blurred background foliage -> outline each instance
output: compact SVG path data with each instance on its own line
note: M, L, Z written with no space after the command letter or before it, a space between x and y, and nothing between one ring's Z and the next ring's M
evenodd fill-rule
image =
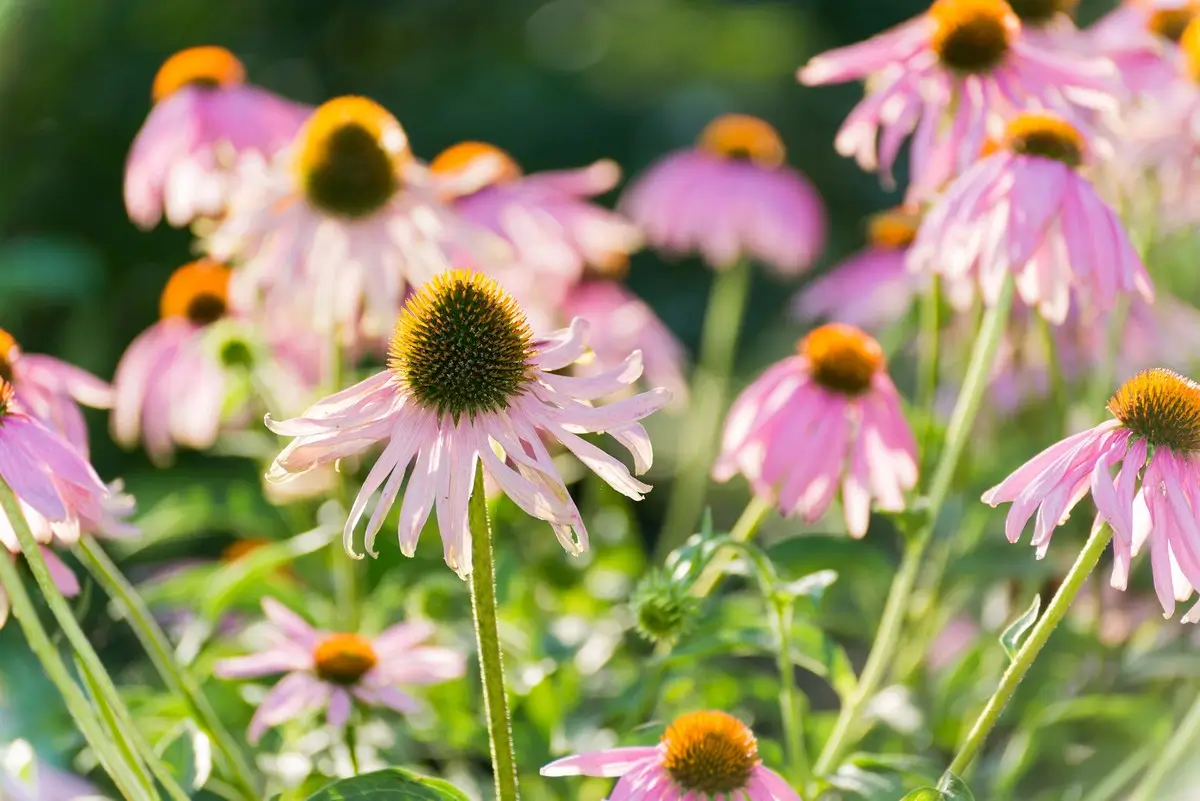
M509 150L528 171L575 166L608 156L633 175L669 149L686 146L714 115L732 110L760 115L780 129L793 163L816 183L828 208L832 240L818 271L862 244L862 216L899 201L832 148L834 132L861 91L855 86L809 89L796 84L794 70L818 50L862 39L922 10L916 0L342 0L0 0L0 322L28 351L53 353L108 378L127 343L157 317L159 292L171 269L190 259L190 234L164 227L142 234L126 218L121 198L124 156L148 109L150 81L163 59L187 45L221 44L244 59L251 81L310 104L346 92L374 97L398 116L423 159L462 139L484 139ZM775 677L761 601L740 582L672 656L660 706L642 692L653 648L635 637L626 598L642 571L667 497L661 490L634 509L590 479L580 489L595 548L579 560L566 560L553 537L502 507L499 523L501 591L510 676L516 690L517 744L526 773L563 752L612 745L611 728L628 744L654 741L665 719L698 705L727 708L759 726L766 763L779 765ZM1100 801L1114 796L1091 792L1116 771L1144 764L1171 717L1194 693L1200 663L1178 629L1165 645L1161 629L1097 649L1086 608L1057 638L997 733L976 797ZM901 668L909 682L881 701L882 725L838 776L834 797L894 801L906 789L933 780L1005 665L995 637L1064 566L1003 542L999 516L950 518L936 557L955 561L945 587L929 588L927 616ZM141 507L148 540L124 556L132 572L147 580L165 563L191 559L172 580L149 583L148 595L163 609L203 594L207 624L229 623L228 613L255 616L258 597L270 592L327 621L330 601L302 588L322 580L325 558L283 550L232 576L226 569L215 601L211 591L220 552L236 539L280 540L312 524L262 501L256 464L233 457L183 453L175 469L154 471L141 452L123 453L106 437L106 417L90 412L95 467L105 477L125 476ZM796 656L813 709L808 736L819 744L854 664L860 664L896 565L895 535L882 523L861 543L817 530L786 540L798 527L774 520L772 553L785 577L835 569L841 577L795 626ZM385 757L476 787L488 763L472 676L429 694L440 718L383 728L377 739ZM394 547L370 565L363 623L381 629L399 609L443 621L464 651L472 651L466 589L441 563L436 544L426 535L418 564L402 562ZM20 734L45 757L62 762L80 745L12 625L0 633L0 739ZM645 252L635 257L629 280L690 347L698 337L711 274L696 262L666 263ZM793 287L758 275L737 379L743 383L786 350L802 329L782 314ZM130 633L103 613L104 599L86 590L78 604L107 660L127 686L155 683ZM925 667L926 647L959 610L985 622L985 632L936 672ZM1001 453L972 455L981 486L1058 435L1050 424L1005 442ZM543 781L529 774L524 797L602 799L608 782ZM169 745L181 713L147 692L139 715ZM732 524L746 497L735 481L712 495L718 528ZM234 726L243 727L251 710L227 685L209 685ZM329 745L288 734L296 760ZM198 656L202 666L238 647L224 642ZM656 447L667 456L674 433L669 420ZM1097 2L1080 12L1086 21L1103 9ZM274 558L297 561L281 573ZM1083 538L1068 527L1057 540Z

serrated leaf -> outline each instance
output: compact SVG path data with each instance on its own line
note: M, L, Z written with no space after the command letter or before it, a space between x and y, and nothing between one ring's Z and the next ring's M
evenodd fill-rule
M937 788L942 794L942 798L946 801L975 801L973 794L962 779L953 773L947 772L943 776L939 782Z
M470 801L465 794L447 782L437 779L429 778L398 768L391 768L361 775L332 783L309 797L307 801Z
M1035 595L1034 599L1024 613L1004 630L999 639L1001 644L1010 660L1015 658L1023 637L1036 622L1041 608L1041 602L1040 595Z
M913 791L904 796L900 801L945 801L946 797L943 793L935 788L929 787L923 787Z

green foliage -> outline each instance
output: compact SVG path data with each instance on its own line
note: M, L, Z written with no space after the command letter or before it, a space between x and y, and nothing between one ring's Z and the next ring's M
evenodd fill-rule
M397 767L360 775L335 782L309 797L307 801L356 801L370 799L374 801L468 801L468 796L445 781L420 776Z

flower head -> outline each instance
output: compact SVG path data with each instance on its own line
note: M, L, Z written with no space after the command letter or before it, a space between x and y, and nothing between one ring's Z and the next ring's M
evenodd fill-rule
M679 716L667 728L657 746L615 748L604 751L567 757L546 765L540 772L545 776L583 775L620 778L611 797L636 801L685 801L719 801L723 799L750 801L800 801L800 796L777 774L762 765L755 736L747 726L729 714L718 711L698 711Z
M0 378L0 451L5 455L0 461L0 477L13 492L57 586L67 596L78 594L79 584L73 573L48 547L55 541L68 545L77 542L82 529L100 533L112 516L110 493L85 457L79 451L23 408L11 384ZM22 552L12 521L0 510L0 544L14 557ZM0 589L0 626L7 617L8 598Z
M87 427L79 405L102 409L110 408L113 400L113 389L109 384L86 371L48 355L24 353L12 335L0 328L0 378L12 385L16 399L27 412L63 437L86 457L89 449Z
M771 367L736 400L726 421L721 451L712 472L715 479L724 482L740 471L758 496L774 501L784 515L801 515L810 522L820 519L840 490L847 529L854 538L866 534L872 501L884 510L897 511L905 508L904 492L915 485L917 470L914 440L900 408L899 396L886 371L883 353L877 342L857 328L842 324L829 324L811 331L799 344L797 353Z
M715 118L702 132L695 148L675 152L653 165L631 185L621 200L620 208L640 225L653 246L675 254L699 253L709 265L721 270L744 258L755 258L780 274L791 275L805 271L825 246L825 214L820 198L806 178L785 164L785 148L777 132L766 121L746 115L733 114Z
M346 343L383 334L394 319L409 284L418 285L450 266L450 252L475 253L480 264L490 261L497 239L469 225L441 203L433 180L413 156L404 128L388 111L366 97L346 96L327 101L314 112L292 142L270 162L245 160L225 220L207 242L210 253L221 261L242 260L235 280L234 293L246 308L265 307L267 314L298 314L311 320L320 332L339 330Z
M977 287L986 304L995 304L1009 275L1014 275L1019 296L1053 324L1065 321L1073 294L1092 311L1109 311L1120 295L1137 294L1148 301L1154 297L1150 278L1118 218L1076 168L1088 158L1087 143L1079 130L1059 117L1040 113L1026 113L1010 121L1000 148L960 175L927 215L908 254L908 267L918 273L943 275L951 302L961 307L969 305Z
M152 89L153 109L133 143L125 170L125 201L130 218L143 229L155 226L164 212L170 225L182 227L198 217L220 215L227 200L231 167L239 156L252 151L269 156L289 141L312 110L245 83L245 71L240 61L223 47L205 46L186 49L168 58L155 77Z
M255 654L222 660L215 665L215 674L225 679L239 679L286 673L264 699L251 719L248 738L257 744L267 729L305 713L324 709L327 723L336 728L347 723L354 701L369 706L383 706L407 715L422 709L420 701L399 687L442 683L462 676L466 667L463 655L451 649L422 644L434 634L434 626L424 622L397 623L373 639L354 633L338 633L317 630L274 599L266 598L261 602L269 631L269 646Z
M910 200L925 200L975 161L985 141L1026 104L1047 108L1075 120L1093 110L1115 110L1117 85L1109 62L1075 53L1065 48L1049 48L1024 36L1018 16L1005 0L936 0L925 14L864 42L816 56L798 73L802 83L816 85L871 78L867 96L849 115L834 141L839 154L855 157L864 170L880 170L888 181L902 142L913 133Z
M876 331L901 318L909 309L921 286L921 280L906 269L905 259L920 224L920 213L911 208L901 207L873 215L868 222L867 245L808 285L792 299L792 312L801 319L822 319L840 322Z
M627 262L629 254L641 247L642 232L625 218L590 201L592 197L609 191L620 181L620 167L606 159L578 169L526 174L509 154L495 146L479 142L462 142L440 153L429 167L458 214L506 239L514 248L514 260L496 276L528 306L531 301L554 310L590 266L605 271Z
M274 432L295 438L275 460L267 479L282 480L363 450L381 440L389 442L356 497L344 530L346 550L354 556L353 533L375 491L383 491L366 528L366 551L375 556L374 539L412 463L400 513L399 536L402 552L413 555L421 528L435 507L447 563L465 577L471 570L468 502L479 462L488 477L524 511L551 524L564 548L574 554L589 545L583 521L547 451L543 437L559 442L618 491L636 500L651 487L633 478L624 465L578 435L589 432L608 432L633 454L637 473L649 468L653 454L645 430L636 422L668 403L670 393L656 389L600 407L591 402L629 386L641 374L641 354L636 351L614 369L588 378L555 375L585 353L587 325L581 320L544 340L535 339L519 307L495 280L481 273L453 271L438 275L409 298L394 330L387 370L318 403L294 420L266 421Z
M1053 530L1065 520L1076 503L1090 492L1097 509L1093 529L1107 523L1114 533L1114 564L1111 586L1126 589L1131 559L1149 541L1155 589L1166 616L1173 614L1176 599L1185 600L1200 581L1200 384L1172 371L1156 368L1139 373L1123 384L1108 402L1111 420L1052 445L982 496L988 504L1012 503L1005 526L1009 540L1015 542L1036 511L1033 543L1041 557L1048 549ZM1183 617L1185 622L1200 620L1200 605ZM1119 467L1115 481L1111 471Z

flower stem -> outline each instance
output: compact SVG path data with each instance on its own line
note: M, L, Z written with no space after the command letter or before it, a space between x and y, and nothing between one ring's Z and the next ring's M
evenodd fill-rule
M360 768L356 751L357 747L357 737L356 722L352 720L347 723L344 731L345 743L347 747L349 759L353 775L357 776L360 772Z
M772 508L772 503L757 496L753 496L739 517L729 535L730 541L742 543L748 542L762 525ZM713 556L711 560L701 572L691 590L694 596L702 598L707 596L720 580L732 558L728 550L722 550Z
M726 269L717 271L709 297L702 331L698 363L694 373L691 401L687 417L680 429L676 482L671 494L657 550L660 558L684 542L694 531L700 517L714 455L720 425L752 276L750 264L744 260Z
M935 407L940 366L940 336L941 330L940 309L941 297L939 276L935 275L930 278L928 290L921 297L919 309L919 330L922 348L919 353L919 381L916 400L918 407L926 411L927 417L923 424L921 443L922 468L931 465L932 449L932 440L935 424L933 411Z
M795 669L791 659L790 640L793 612L792 599L777 596L769 600L773 606L777 645L777 663L781 680L780 702L789 773L789 777L794 784L804 790L811 779L809 760L804 740L803 719L799 708L795 682Z
M481 465L475 475L475 482L469 504L469 520L472 543L471 599L476 631L481 677L488 727L497 801L516 801L518 797L518 781L498 630L495 574L492 533Z
M910 536L899 568L888 595L875 640L854 690L845 702L815 766L817 775L825 775L837 765L867 703L874 695L892 664L903 626L905 615L925 553L932 539L938 516L948 494L960 458L970 434L988 384L997 349L1004 332L1013 297L1014 283L1011 276L1006 280L996 304L987 311L974 345L963 384L948 425L945 443L933 472L926 498L924 519L915 534Z
M107 671L76 620L69 605L55 584L14 492L8 484L0 479L0 505L14 532L27 563L50 609L78 659L85 678L93 686L95 701L104 719L112 721L111 736L117 744L135 756L130 764L140 772L146 765L171 796L186 800L187 796L178 786L157 754L149 747L120 696Z
M1175 729L1170 739L1146 772L1130 797L1128 801L1153 801L1160 798L1159 789L1164 781L1178 765L1192 750L1194 743L1200 735L1200 697L1199 695L1181 722Z
M1000 681L999 685L970 731L949 768L950 772L961 776L971 764L1006 705L1056 627L1063 617L1088 576L1095 567L1112 537L1111 530L1105 525L1093 532L1047 608L1015 655ZM1200 726L1200 712L1195 725Z
M222 722L193 676L176 662L169 641L134 588L96 541L90 537L82 537L77 553L80 559L109 597L120 604L121 613L129 624L168 689L186 702L190 712L205 729L227 762L230 777L247 799L257 799L262 795L256 788L254 776L239 746Z
M115 741L104 729L95 710L71 675L41 623L13 561L0 554L0 586L8 596L14 617L20 626L32 651L61 695L76 725L95 754L100 765L111 778L123 797L137 801L153 801L153 789L146 786L140 772L135 770L117 748Z
M335 604L335 619L343 631L352 632L358 629L358 607L357 588L360 566L359 561L350 558L336 542L329 546L330 576ZM329 394L340 392L346 382L346 372L341 343L341 327L337 326L328 342ZM335 495L345 511L350 508L350 495L344 473L337 469L335 480Z

